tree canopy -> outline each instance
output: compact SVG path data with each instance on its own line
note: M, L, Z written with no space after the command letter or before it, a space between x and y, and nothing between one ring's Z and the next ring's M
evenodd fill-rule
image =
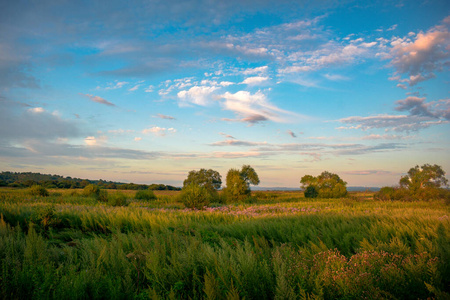
M384 187L378 192L374 196L375 199L386 200L419 200L442 199L450 199L450 193L447 189L440 188L448 185L448 181L445 177L445 173L439 165L424 164L420 167L417 165L409 170L406 175L402 176L399 181L399 187Z
M226 178L226 182L227 186L225 192L226 197L228 202L239 202L244 200L250 196L251 192L250 188L250 184L254 185L258 185L260 182L259 178L255 170L249 165L243 165L241 170L235 169L230 169L227 174Z
M448 181L445 177L445 173L441 167L438 165L423 164L420 168L417 164L414 168L412 168L408 171L407 175L401 177L400 182L399 180L400 187L409 189L412 192L416 192L422 189L431 188L439 188L442 186L447 186Z
M197 171L193 170L188 173L188 177L183 181L183 187L188 187L191 183L205 188L211 195L215 194L217 190L221 188L222 181L221 176L217 171L210 169L207 170L203 168Z
M346 182L341 179L338 175L327 171L323 171L319 176L315 177L311 175L306 175L302 177L300 182L302 185L302 187L305 191L305 197L314 198L318 197L321 198L338 198L343 197L347 195Z

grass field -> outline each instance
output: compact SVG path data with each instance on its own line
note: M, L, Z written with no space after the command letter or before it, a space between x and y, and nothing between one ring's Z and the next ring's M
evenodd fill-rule
M371 193L355 193L344 199L305 199L301 192L254 192L255 202L232 205L213 204L205 210L187 210L177 199L177 191L156 191L157 200L146 202L133 200L135 191L123 191L130 200L127 207L113 207L82 196L74 190L51 190L49 197L29 196L24 190L0 189L0 258L1 262L0 295L4 299L269 299L448 299L450 291L450 207L442 201L394 202L374 201ZM110 189L109 194L117 193Z

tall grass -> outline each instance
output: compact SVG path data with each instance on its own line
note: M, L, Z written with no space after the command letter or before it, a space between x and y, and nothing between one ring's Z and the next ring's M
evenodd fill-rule
M75 195L66 194L32 198L18 191L0 191L0 256L1 264L0 297L6 299L32 298L37 299L171 298L176 299L303 299L311 298L340 299L418 299L447 297L449 292L450 231L449 208L442 202L385 202L356 198L310 201L294 193L269 195L257 203L214 207L202 211L183 209L174 195L164 195L150 204L133 200L128 207L113 207Z

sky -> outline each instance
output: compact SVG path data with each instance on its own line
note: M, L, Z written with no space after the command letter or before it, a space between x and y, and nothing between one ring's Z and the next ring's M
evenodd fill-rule
M225 183L227 170L249 164L259 175L262 187L299 187L301 177L307 174L315 176L326 170L337 174L351 186L393 186L412 167L427 163L440 165L446 172L450 172L450 75L450 2L446 0L404 1L282 1L211 0L159 1L18 1L0 1L0 171L35 172L75 177L150 184L159 183L181 186L189 171L204 168L219 171Z

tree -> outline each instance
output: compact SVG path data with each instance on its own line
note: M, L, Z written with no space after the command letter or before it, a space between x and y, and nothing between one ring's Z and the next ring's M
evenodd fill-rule
M206 170L202 168L198 171L193 170L188 173L188 177L184 180L183 184L183 188L191 184L195 184L199 186L203 187L209 192L211 196L216 196L218 188L219 190L222 183L221 176L218 172L211 169Z
M346 185L347 183L340 178L337 174L331 173L327 171L323 171L319 176L315 177L311 175L306 175L302 177L300 182L302 185L302 187L305 191L305 197L310 198L338 198L343 197L347 195Z
M445 177L445 173L439 165L424 164L424 165L420 167L417 165L413 168L408 171L407 175L401 177L399 184L400 184L400 187L409 189L412 193L416 193L423 189L432 188L439 188L442 186L447 186L448 181Z
M251 166L247 165L243 165L241 170L235 169L230 169L227 174L226 181L227 186L224 192L226 196L228 202L240 202L246 199L250 196L251 192L250 188L250 184L254 185L258 185L260 182L259 178L255 170Z

